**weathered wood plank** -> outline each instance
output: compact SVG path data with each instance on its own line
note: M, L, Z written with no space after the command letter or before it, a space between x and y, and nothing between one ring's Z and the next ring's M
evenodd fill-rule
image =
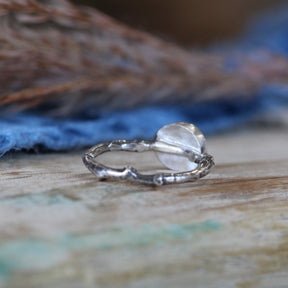
M240 287L287 287L288 279L288 154L287 150L288 136L287 131L269 132L261 132L229 135L208 139L209 151L215 156L217 165L210 175L198 182L157 188L114 182L96 182L94 176L81 164L81 153L36 155L10 154L1 159L0 187L0 279L3 287L128 287ZM132 156L132 160L142 161L144 169L151 165L151 158L140 154ZM124 155L111 155L116 162Z

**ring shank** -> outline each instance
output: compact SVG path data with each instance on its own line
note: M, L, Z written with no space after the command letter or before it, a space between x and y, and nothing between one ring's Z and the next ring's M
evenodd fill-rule
M145 175L139 172L134 167L126 167L119 169L108 167L96 161L96 158L100 155L107 152L116 151L141 152L155 150L155 141L147 140L114 140L114 141L102 143L91 148L83 156L83 162L88 169L100 179L113 179L122 180L151 185L162 185L189 182L193 182L207 175L214 165L213 157L206 153L202 154L200 161L198 158L196 169L189 171L182 172L160 173Z

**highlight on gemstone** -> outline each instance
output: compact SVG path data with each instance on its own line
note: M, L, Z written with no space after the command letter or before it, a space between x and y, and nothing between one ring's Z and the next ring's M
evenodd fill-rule
M158 131L156 135L156 141L175 146L180 147L183 149L191 151L196 154L200 155L206 151L205 142L205 138L201 131L193 124L181 122L170 124L165 126ZM159 160L163 165L172 170L179 171L186 171L193 170L197 168L197 164L189 159L185 155L174 154L167 152L157 151L156 154Z

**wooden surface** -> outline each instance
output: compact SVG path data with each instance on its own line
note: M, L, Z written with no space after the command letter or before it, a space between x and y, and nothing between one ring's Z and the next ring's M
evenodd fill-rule
M0 198L0 287L38 288L45 287L61 288L120 287L142 288L146 287L161 288L198 287L217 288L288 287L288 172L287 131L250 132L225 135L208 139L209 152L215 156L217 166L207 177L195 183L154 188L115 182L96 182L92 174L81 164L81 152L38 155L29 154L10 154L1 159ZM144 168L151 164L150 158L141 154Z

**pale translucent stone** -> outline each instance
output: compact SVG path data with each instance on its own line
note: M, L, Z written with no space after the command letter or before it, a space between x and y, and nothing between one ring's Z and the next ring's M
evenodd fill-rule
M158 131L156 135L156 141L170 145L176 146L186 150L192 151L200 156L206 150L205 145L205 139L202 133L197 127L192 124L188 123L179 122L164 126ZM157 151L156 154L161 163L170 169L178 171L183 171L194 170L197 166L197 164L191 161L185 156L165 152L161 152Z

